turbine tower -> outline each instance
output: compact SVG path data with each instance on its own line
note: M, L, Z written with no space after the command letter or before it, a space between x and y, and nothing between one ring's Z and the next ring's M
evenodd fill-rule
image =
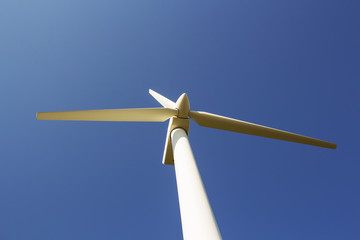
M37 120L63 120L86 121L124 121L147 122L164 122L170 118L166 139L162 163L176 166L175 170L183 234L184 240L217 240L222 239L214 216L192 152L188 138L190 118L196 122L200 126L236 132L287 141L334 149L336 148L336 144L280 130L255 124L222 116L200 111L191 111L188 97L185 93L180 96L176 102L172 101L150 89L149 92L164 108L146 108L124 109L94 110L53 112L37 112Z

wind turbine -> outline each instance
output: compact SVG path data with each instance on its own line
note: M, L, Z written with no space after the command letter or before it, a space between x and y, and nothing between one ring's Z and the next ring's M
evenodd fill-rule
M176 102L174 102L150 89L149 92L164 108L146 108L124 109L94 110L53 112L37 112L37 120L64 120L87 121L110 121L163 122L170 119L166 139L162 163L176 166L175 170L183 234L183 238L187 240L215 240L222 239L214 216L189 143L188 138L190 118L201 126L265 137L327 148L335 149L337 145L332 143L272 128L205 112L197 111L191 111L188 97L185 93L180 96Z

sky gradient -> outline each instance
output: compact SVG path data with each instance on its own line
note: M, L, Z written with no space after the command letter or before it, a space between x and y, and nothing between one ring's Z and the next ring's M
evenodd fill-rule
M161 163L168 123L39 121L35 119L36 112L124 108L161 107L148 93L149 87L174 101L185 91L190 99L191 109L214 113L337 143L339 148L333 150L205 128L191 121L189 139L222 235L224 239L266 240L360 239L360 155L358 150L360 127L360 5L358 1L258 1L93 1L89 0L39 1L4 1L0 3L0 102L2 111L0 145L0 240L36 239L40 240L87 239L182 239L181 227L174 168Z

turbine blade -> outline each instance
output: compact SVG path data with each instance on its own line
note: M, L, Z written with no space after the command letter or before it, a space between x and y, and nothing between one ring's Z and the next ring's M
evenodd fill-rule
M287 141L305 144L317 146L327 148L335 149L337 145L336 144L297 134L272 128L259 125L247 122L226 117L205 112L195 111L191 111L189 115L193 120L201 126L218 129L237 132L246 134L253 135Z
M173 109L163 108L140 108L136 109L119 109L97 110L71 111L47 112L38 112L36 116L38 120L64 120L87 121L137 121L162 122L177 114L177 110Z
M172 101L156 92L150 89L149 88L149 92L163 107L168 108L174 109L176 108L176 104Z

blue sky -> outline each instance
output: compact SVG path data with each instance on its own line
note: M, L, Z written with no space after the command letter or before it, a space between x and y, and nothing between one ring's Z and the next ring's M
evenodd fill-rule
M0 5L0 102L2 111L0 145L0 240L33 239L182 239L174 168L160 164L168 123L145 123L36 121L35 112L161 106L147 93L150 87L174 101L184 92L188 94L192 110L206 111L289 131L337 143L339 149L333 150L199 127L196 123L191 122L189 138L223 238L255 240L272 239L360 239L359 151L360 93L360 17L359 1L111 1L12 1L2 0Z

